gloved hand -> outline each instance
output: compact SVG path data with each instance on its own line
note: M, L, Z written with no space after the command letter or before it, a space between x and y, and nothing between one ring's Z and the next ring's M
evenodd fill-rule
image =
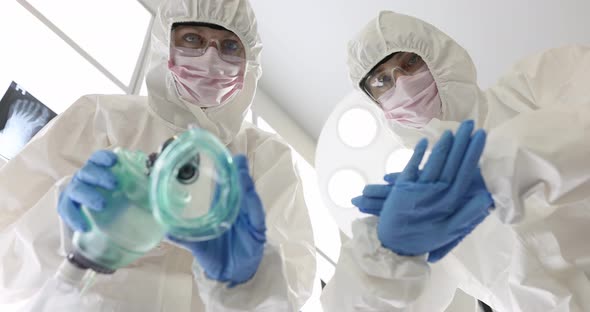
M50 113L48 109L44 107L41 103L24 99L19 99L9 108L9 117L0 135L0 140L3 154L9 158L14 157L28 142L49 120Z
M477 165L485 144L485 132L477 131L472 138L473 122L464 122L458 131L455 140L450 132L446 132L435 147L423 171L419 172L418 168L428 144L424 139L416 147L414 155L402 173L385 176L390 185L368 185L363 192L363 196L353 199L353 203L362 211L380 216L378 227L378 236L384 246L401 255L413 256L428 253L430 262L438 261L451 250L489 214L488 209L493 206L493 201L485 186Z
M107 201L97 188L108 190L114 190L117 185L117 180L115 176L109 169L117 163L117 155L111 151L103 150L94 153L83 167L76 173L71 181L60 195L58 203L58 212L61 217L72 230L77 231L84 232L89 230L89 225L81 210L81 204L90 209L99 211L103 209Z
M193 255L204 270L207 278L223 282L229 282L229 288L245 282L254 276L262 259L266 237L265 213L260 199L255 189L254 183L248 171L248 159L242 155L233 157L239 172L241 192L241 201L239 215L230 229L219 237L211 240L200 242L187 242L168 235L168 239L191 251Z

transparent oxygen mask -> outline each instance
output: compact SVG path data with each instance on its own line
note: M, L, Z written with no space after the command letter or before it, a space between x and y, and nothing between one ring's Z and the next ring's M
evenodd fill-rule
M165 143L159 154L153 154L149 156L142 152L119 149L114 150L118 157L117 163L111 169L118 181L117 189L113 191L103 191L106 199L106 204L103 210L97 212L82 206L82 210L90 225L90 230L84 233L76 232L73 239L74 251L69 257L69 261L82 268L88 268L100 273L112 273L117 269L128 265L159 244L166 234L188 241L201 241L214 238L222 234L231 227L238 214L240 193L237 172L232 157L224 145L210 133L200 129L190 129L174 139Z

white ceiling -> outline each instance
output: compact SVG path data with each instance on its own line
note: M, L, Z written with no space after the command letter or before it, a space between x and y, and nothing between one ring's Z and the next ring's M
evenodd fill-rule
M469 51L478 69L480 84L484 87L490 85L517 60L527 55L544 49L569 43L590 43L590 19L586 18L590 10L590 1L584 0L507 0L485 1L461 0L366 0L362 1L340 0L303 0L293 1L251 0L258 19L259 29L264 45L263 56L263 75L260 86L269 95L312 137L317 138L325 121L333 108L352 88L347 76L346 61L346 43L370 20L381 10L392 10L421 18L440 28L454 38ZM158 3L158 0L141 0L147 3Z

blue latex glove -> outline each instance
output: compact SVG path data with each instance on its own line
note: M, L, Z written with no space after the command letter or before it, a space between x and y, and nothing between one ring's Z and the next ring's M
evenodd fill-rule
M241 202L239 215L230 229L218 238L202 242L188 242L169 236L168 239L191 251L193 255L201 266L208 278L222 282L230 282L229 287L246 282L254 276L262 259L266 237L265 214L262 203L255 189L254 183L249 173L247 157L241 155L233 157L239 172L241 192Z
M401 173L393 173L385 176L384 179L388 184L387 185L373 184L367 185L363 191L363 195L357 197L352 200L353 204L362 212L374 215L379 216L385 202L394 185L397 178ZM479 168L478 168L476 173L474 173L474 179L472 183L464 194L464 201L467 202L472 198L478 196L482 191L487 190ZM428 260L431 262L435 262L441 259L449 252L460 243L464 236L460 236L454 241L445 246L430 252ZM466 234L470 233L473 229L466 231ZM473 224L474 228L477 224Z
M98 189L113 190L117 187L117 180L115 176L109 169L117 163L117 155L111 151L101 150L93 154L88 161L74 176L72 180L60 195L58 203L58 212L61 217L72 230L77 231L84 232L89 230L89 225L80 208L82 204L87 208L99 211L104 208L106 200Z
M418 169L428 143L424 140L417 145L413 156L403 173L385 176L390 185L368 185L361 196L353 199L353 203L363 212L379 215L378 236L384 246L401 255L413 256L428 253L430 262L438 261L451 250L488 215L488 208L493 206L493 202L476 165L485 145L485 132L477 131L472 138L473 122L464 122L458 131L455 140L450 132L446 132L435 147L422 173Z

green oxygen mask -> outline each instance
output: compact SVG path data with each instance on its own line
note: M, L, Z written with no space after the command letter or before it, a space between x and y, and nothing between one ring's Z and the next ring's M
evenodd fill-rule
M193 128L164 143L159 154L148 155L138 151L129 151L119 148L114 151L118 155L117 163L110 169L118 180L117 188L113 191L102 191L106 199L105 209L98 211L80 207L90 226L89 232L75 232L73 239L74 251L68 255L68 260L80 268L93 270L99 273L108 274L133 262L159 244L167 234L186 241L200 241L212 239L222 234L231 227L238 214L240 193L238 175L231 155L227 149L216 137L201 129Z

